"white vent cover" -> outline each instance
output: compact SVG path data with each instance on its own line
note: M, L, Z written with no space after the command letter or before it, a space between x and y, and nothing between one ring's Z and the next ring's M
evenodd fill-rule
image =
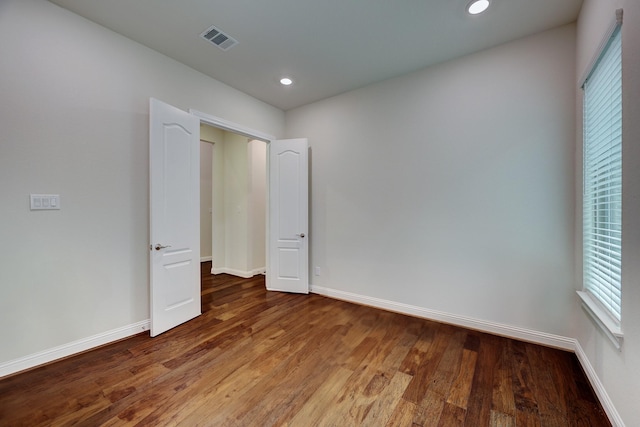
M223 32L214 26L212 26L199 35L204 39L212 43L221 49L225 51L229 49L238 43L238 41Z

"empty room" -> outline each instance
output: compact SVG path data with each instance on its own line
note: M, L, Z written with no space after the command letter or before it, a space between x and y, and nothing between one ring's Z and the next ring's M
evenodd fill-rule
M640 2L635 0L404 0L392 2L284 0L235 2L199 1L0 0L0 398L0 425L640 425ZM259 145L266 158L256 173L232 169L225 155L246 166L258 156L242 145ZM207 204L199 193L201 160L208 160ZM231 224L243 224L242 233L223 235ZM259 208L253 184L267 192ZM200 133L201 125L214 129L209 137Z

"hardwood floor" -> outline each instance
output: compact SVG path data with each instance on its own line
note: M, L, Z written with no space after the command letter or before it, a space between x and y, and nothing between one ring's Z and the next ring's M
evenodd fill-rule
M152 339L146 333L68 359L0 380L0 426L110 426L129 425L152 426L481 426L610 426L573 354L447 325L312 295L295 295L265 291L263 276L245 280L226 275L207 275L210 264L203 264L203 316Z

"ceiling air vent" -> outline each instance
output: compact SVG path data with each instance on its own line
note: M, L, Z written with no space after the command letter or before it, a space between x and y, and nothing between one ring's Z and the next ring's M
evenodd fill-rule
M204 39L212 43L221 49L225 51L229 49L238 43L238 41L229 36L214 26L211 26L200 35Z

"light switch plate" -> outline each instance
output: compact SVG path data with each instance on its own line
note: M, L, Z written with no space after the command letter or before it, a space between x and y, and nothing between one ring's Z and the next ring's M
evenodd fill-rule
M60 210L60 195L56 194L30 194L30 210Z

